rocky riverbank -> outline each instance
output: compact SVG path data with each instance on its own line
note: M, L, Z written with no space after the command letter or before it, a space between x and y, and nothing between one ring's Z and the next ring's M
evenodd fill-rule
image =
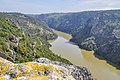
M38 59L32 62L28 62L19 64L15 64L0 57L0 80L4 79L5 80L32 80L30 79L35 80L93 80L93 79L89 71L84 67L79 67L74 65L70 65L59 62L48 60L50 59L42 58Z

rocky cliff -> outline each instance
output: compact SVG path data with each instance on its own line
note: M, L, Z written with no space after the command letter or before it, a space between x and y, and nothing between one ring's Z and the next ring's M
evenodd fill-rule
M89 71L84 67L79 67L74 65L70 65L62 63L49 60L45 58L41 58L36 60L32 62L28 62L19 64L15 64L0 57L0 80L93 80L93 79Z

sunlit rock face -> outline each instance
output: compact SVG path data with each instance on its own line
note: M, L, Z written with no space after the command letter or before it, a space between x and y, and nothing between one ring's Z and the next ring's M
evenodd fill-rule
M15 64L0 57L0 80L93 80L93 79L91 75L86 68L83 67L83 68L73 65L70 65L58 62L52 61L49 60L45 58L41 58L36 60L32 62L21 63L19 64Z

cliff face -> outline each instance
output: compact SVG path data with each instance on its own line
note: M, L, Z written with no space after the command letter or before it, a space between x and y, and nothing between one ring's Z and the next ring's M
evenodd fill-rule
M120 11L110 11L106 12L108 11L104 11L100 13L93 17L94 18L89 19L88 23L86 27L83 31L85 30L88 31L89 37L92 36L94 36L95 39L93 40L96 46L95 52L97 56L98 55L113 63L118 65L118 68L120 68L120 35L119 37L120 33Z
M13 80L30 80L28 79L33 80L93 80L93 79L89 71L85 68L79 67L74 65L70 65L62 63L49 60L45 58L41 58L36 60L32 62L28 62L19 64L15 64L0 57L0 80L10 80L8 79Z
M94 50L97 56L98 55L106 60L118 65L119 68L120 66L120 10L110 10L108 11L91 11L76 13L71 13L59 14L61 13L55 14L44 14L35 16L35 18L42 20L47 24L48 24L49 27L62 31L72 34L73 38L70 40L72 41L79 45L82 48L89 50Z
M90 18L97 14L99 12L89 11L91 12L87 11L85 12L71 13L56 13L46 14L36 15L33 17L41 21L42 21L46 24L51 28L52 28L62 31L72 34L80 31L84 26L89 18Z

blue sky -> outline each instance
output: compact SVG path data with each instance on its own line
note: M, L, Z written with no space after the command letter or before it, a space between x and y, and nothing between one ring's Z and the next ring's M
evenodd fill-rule
M0 12L19 12L29 14L37 14L46 13L61 12L78 12L82 11L95 10L100 10L115 9L120 9L120 0L0 0Z

